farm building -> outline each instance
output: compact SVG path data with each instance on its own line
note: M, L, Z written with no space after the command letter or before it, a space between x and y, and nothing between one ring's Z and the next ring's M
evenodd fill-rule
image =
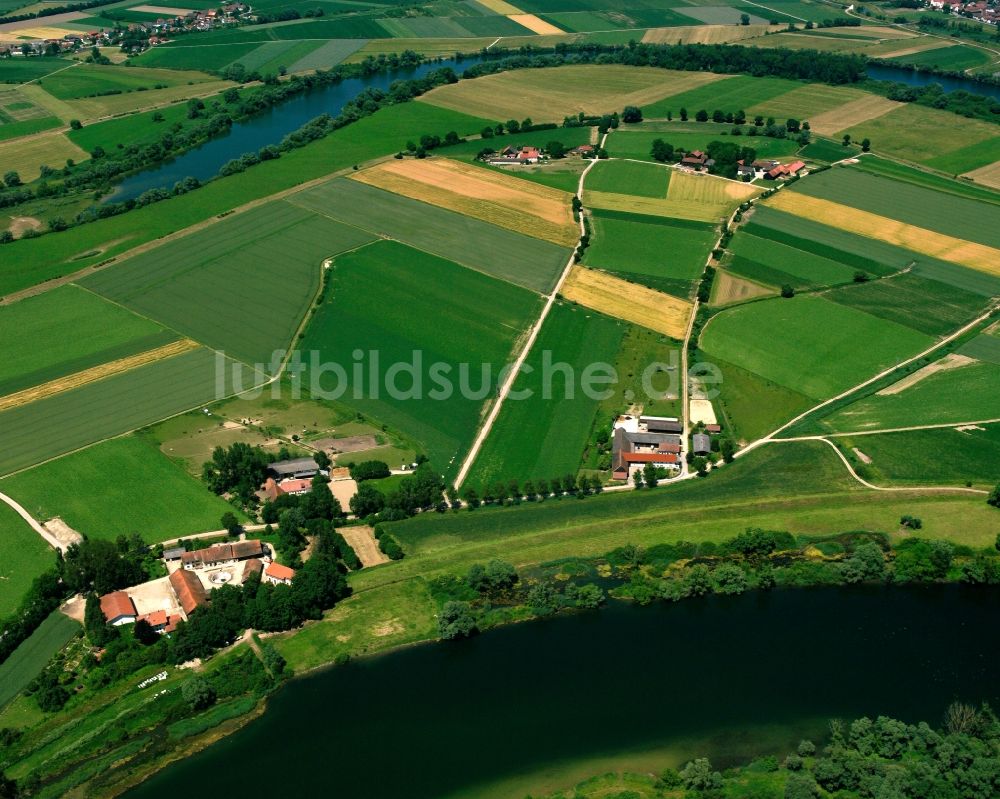
M711 439L709 435L702 433L695 433L692 437L692 452L696 455L708 455L711 451Z
M193 573L184 569L179 569L170 574L169 581L181 607L186 615L190 615L195 609L208 603L208 595L199 578Z
M679 419L675 417L641 416L639 418L640 426L644 426L646 430L650 432L667 433L683 433L683 425Z
M290 585L295 577L295 570L283 565L271 562L264 571L264 580L272 584L277 585L281 584Z
M691 169L700 170L713 166L715 163L714 159L709 158L706 152L698 150L692 150L684 155L681 159L680 164Z
M176 616L171 616L164 610L160 610L138 617L137 621L145 621L150 624L154 631L160 634L169 634L176 628L177 622L181 620Z
M169 561L180 560L186 551L184 547L174 547L169 549L165 549L163 552L163 560L169 562Z
M795 161L788 164L779 164L773 167L766 173L766 177L773 180L776 179L793 177L805 167L805 163L801 161Z
M261 491L265 500L273 502L280 496L285 494L296 495L300 495L308 493L312 490L312 483L311 479L305 478L290 478L282 480L279 482L269 477L265 482Z
M311 478L320 471L319 467L313 458L309 457L290 459L270 463L267 468L279 481L291 478L297 479L304 478Z
M132 599L125 591L120 590L105 595L100 598L101 609L108 623L114 626L118 626L135 623L138 615Z
M267 554L261 541L257 539L223 544L216 544L209 547L184 553L181 557L182 567L189 570L205 568L211 568L252 558L258 558Z
M537 147L525 146L509 146L501 150L499 154L495 154L489 157L488 162L492 165L510 165L519 164L523 165L536 164L541 160L542 154L541 150Z
M241 583L247 582L250 577L255 574L260 575L263 569L263 562L259 559L253 558L245 562L241 579Z
M628 479L631 466L653 463L669 468L679 468L680 455L682 448L680 435L645 431L630 432L621 426L615 429L612 445L612 468L613 478L621 480Z

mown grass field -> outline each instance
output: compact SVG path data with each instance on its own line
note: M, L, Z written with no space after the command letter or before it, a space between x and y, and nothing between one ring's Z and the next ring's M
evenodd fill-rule
M487 274L542 292L550 290L569 256L568 248L498 227L470 217L346 179L338 179L291 196L289 202L331 216L380 236L386 236Z
M780 121L790 118L806 120L813 116L834 110L838 107L865 97L866 93L854 88L813 83L799 86L789 91L744 108L749 117L759 114L772 117Z
M243 519L243 514L214 494L168 458L151 442L141 437L129 436L108 441L1 480L0 490L15 498L36 518L45 519L59 516L71 527L91 538L115 539L119 535L139 533L146 542L153 543L193 533L221 529L221 516L230 510Z
M856 270L835 260L770 239L757 236L741 231L732 239L729 249L737 257L734 261L734 272L772 284L788 276L785 281L795 286L821 287L851 282Z
M55 610L0 666L0 707L5 706L38 675L55 653L68 643L81 628L79 623Z
M39 177L41 165L60 166L65 164L66 158L81 161L87 159L89 155L71 142L63 133L56 131L47 131L31 136L22 136L18 138L0 141L0 162L6 171L16 171L23 182L30 182Z
M493 427L467 479L467 484L477 488L516 478L521 485L526 480L549 479L577 473L599 401L584 394L585 370L592 364L614 363L626 326L618 321L578 306L560 303L553 307L526 361L532 371L520 374ZM552 369L552 364L568 364L573 371L569 387L563 374ZM593 387L602 392L614 388L613 384L594 382Z
M83 285L146 316L153 318L204 344L251 364L271 364L273 351L288 347L318 290L323 260L373 240L373 235L279 200L259 207L118 264L84 279Z
M570 194L542 185L518 180L503 172L483 170L457 160L435 158L388 161L353 175L354 180L536 238L567 247L574 247L579 237L579 229L573 218Z
M870 395L818 421L820 428L842 432L860 431L934 424L959 423L999 417L996 399L1000 390L1000 365L978 362L970 365L933 374L898 393L889 395Z
M83 64L36 81L49 93L60 100L73 100L111 92L125 92L142 91L208 82L212 79L203 72L193 71L188 72L166 71L135 67L126 69L116 66L104 66L93 64Z
M652 164L618 160L597 161L588 174L586 180L587 192L599 192L623 194L662 199L667 198L668 188L673 172L666 167Z
M216 45L210 47L196 46L160 47L150 48L135 58L134 62L143 67L179 70L190 70L199 69L207 71L220 70L260 47L258 42L244 42L228 44Z
M751 106L764 104L769 100L801 86L799 82L780 78L740 76L728 76L723 80L675 94L643 107L644 116L651 118L665 118L669 110L677 120L681 109L685 107L692 119L698 110L707 110L711 114L716 108L725 112L744 110Z
M415 438L440 472L453 474L477 430L485 404L493 396L501 368L511 359L515 344L539 311L539 298L530 292L396 242L382 241L335 259L333 277L326 299L307 328L303 349L318 351L322 363L339 363L351 376L356 348L364 351L365 376L375 373L377 395L367 386L353 384L340 400L345 404ZM386 386L393 363L413 363L415 349L423 360L417 387L407 371L395 378L401 392L394 398ZM447 364L448 371L441 375L455 390L444 392L429 370L434 363ZM325 391L334 391L339 381L330 373L319 383ZM465 383L471 390L465 397L460 389L464 362ZM373 366L369 353L377 350L380 367ZM493 372L483 384L483 363Z
M837 143L823 140L815 140L801 149L800 154L803 158L813 159L821 161L833 162L856 155L861 150L853 146L845 146L841 143ZM863 159L867 162L872 159Z
M0 503L0 619L4 619L14 611L35 578L55 563L55 551L5 503ZM0 492L6 493L4 482L0 480ZM0 698L0 706L6 703Z
M419 103L406 103L388 107L303 148L283 154L282 158L262 163L247 171L211 183L193 192L122 215L71 229L60 234L6 244L0 266L0 296L52 278L76 271L141 244L188 227L252 201L382 155L396 152L416 130L433 131L443 135L451 129L463 134L480 131L486 120Z
M775 299L757 302L721 312L712 319L702 333L700 347L710 356L715 356L792 390L818 400L832 396L929 346L933 339L911 329L814 296L801 296L791 299Z
M1000 192L976 185L966 180L958 180L940 175L933 172L874 156L869 156L859 160L854 169L894 178L898 181L903 181L935 190L994 204L1000 206Z
M0 124L0 141L16 138L42 132L63 125L58 118L51 116L46 116L41 118L36 118Z
M530 82L521 82L512 88L510 75L492 75L437 88L422 96L419 101L462 112L503 121L511 118L522 119L528 115L535 121L561 121L564 116L583 112L595 114L608 113L628 105L645 106L664 97L717 81L721 77L710 73L680 72L653 68L616 65L576 65L533 70Z
M650 161L653 140L661 139L677 148L687 151L698 149L704 150L713 141L729 141L733 125L703 123L703 130L692 131L689 125L682 126L676 123L654 123L655 129L641 129L621 128L608 137L607 148L610 155L617 158L631 158ZM791 139L779 139L760 136L743 136L731 139L742 146L753 147L760 158L781 158L795 153L801 145ZM674 124L678 129L675 133Z
M661 278L684 281L694 280L701 274L710 250L716 239L714 227L710 223L693 222L599 210L592 212L593 229L591 243L586 252L583 263L640 279L643 275L655 280ZM650 287L658 288L660 284L653 282Z
M858 458L852 449L857 448L872 460L872 464L863 464L871 480L879 485L950 485L963 486L970 483L974 486L989 490L1000 481L1000 424L963 430L945 428L860 436L833 438L837 445L858 463Z
M983 203L951 193L942 193L930 188L851 168L846 167L831 169L798 181L792 189L796 193L832 201L944 234L994 247L1000 247L1000 206Z
M28 467L88 445L138 428L180 412L204 405L238 390L246 390L264 380L262 375L225 359L206 349L199 349L138 368L0 413L0 439L6 444L0 452L0 475Z
M78 287L64 286L8 306L0 306L0 327L18 334L0 338L0 396L4 395L131 354L152 349L177 338L176 334ZM31 347L24 347L25 341L31 341Z
M958 44L951 46L939 48L889 59L891 61L909 66L923 67L949 71L962 71L988 63L992 59L985 50Z
M4 62L4 68L0 76L0 82L11 84L23 83L41 78L55 71L70 66L71 62L60 58L44 57L34 57L30 58L9 59Z

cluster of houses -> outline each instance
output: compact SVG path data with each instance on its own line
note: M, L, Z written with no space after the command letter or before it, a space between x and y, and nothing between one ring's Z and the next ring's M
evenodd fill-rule
M758 159L749 164L745 164L742 160L737 163L737 173L739 177L744 178L778 180L797 176L806 166L804 162L799 160L786 164L782 164L775 160L763 159Z
M693 150L684 154L679 163L683 167L697 171L705 171L716 163L713 159L709 158L705 152L698 150Z
M189 552L183 547L165 549L163 556L169 576L104 595L100 599L101 608L109 624L116 626L145 621L159 634L170 634L180 620L186 620L197 608L210 603L211 589L230 583L241 585L257 574L262 582L278 585L290 585L295 578L295 571L274 561L268 545L257 539L216 544Z
M682 463L684 426L680 419L673 417L622 415L616 419L613 426L612 449L612 479L628 481L635 471L641 471L650 463L669 472L680 472ZM691 453L696 456L705 456L711 452L711 434L722 432L718 424L701 425L691 437Z
M529 165L537 164L547 159L548 155L544 148L527 145L508 145L498 152L493 151L484 156L482 160L493 166L506 166ZM593 157L596 152L596 146L588 144L583 144L568 151L569 154L587 158Z
M270 474L261 488L260 497L267 501L275 501L278 496L286 494L295 495L302 495L310 492L312 488L312 479L315 475L320 473L326 476L330 476L329 472L320 469L315 460L311 456L272 462L267 467Z
M928 7L939 10L949 10L953 14L985 23L995 25L1000 23L1000 8L986 0L977 0L973 2L948 2L948 0L929 0Z

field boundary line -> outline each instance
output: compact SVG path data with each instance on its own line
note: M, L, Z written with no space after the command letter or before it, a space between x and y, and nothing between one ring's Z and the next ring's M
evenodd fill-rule
M929 486L897 487L878 486L867 481L858 474L840 449L834 443L823 436L812 436L793 439L771 439L769 443L785 443L793 441L820 441L830 446L834 451L853 478L868 489L885 492L945 492L968 493L983 495L990 494L986 490L963 487Z
M946 429L977 425L1000 423L1000 418L945 423L939 423L861 431L823 433L824 436L830 438L864 436L938 429ZM808 440L813 437L805 436L794 436L786 438L773 438L774 441L787 441Z
M37 533L51 546L60 552L64 552L68 546L63 544L47 530L19 503L11 497L3 493L0 493L0 500L9 506Z
M533 346L562 286L576 263L577 247L574 247L566 265L548 296L543 308L518 356L510 367L496 399L465 458L454 482L456 490L461 487L492 428L507 397L529 353ZM582 198L586 176L599 159L591 160L579 177L576 196ZM578 218L581 239L586 232L583 209L581 207ZM606 133L600 147L606 142Z
M42 400L83 386L191 351L200 347L199 343L189 338L183 338L165 345L111 361L40 384L5 396L0 397L0 412L6 411Z

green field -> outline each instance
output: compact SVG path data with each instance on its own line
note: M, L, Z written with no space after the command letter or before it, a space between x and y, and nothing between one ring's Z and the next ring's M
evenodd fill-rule
M969 145L926 161L928 166L956 175L974 170L1000 160L1000 135L996 137Z
M732 240L729 248L738 258L734 260L734 271L747 277L774 284L776 279L781 280L784 275L788 277L779 286L786 282L796 286L820 287L852 282L856 269L832 259L777 241L752 235L741 230ZM755 270L754 264L765 268Z
M110 65L83 64L57 73L36 82L50 94L60 100L71 100L111 93L139 91L183 85L192 82L198 83L209 80L209 76L198 72L180 73L135 67L127 68Z
M0 503L0 619L4 619L15 610L34 579L55 562L55 551L5 503ZM0 480L0 492L5 492L4 483Z
M22 469L91 444L141 427L174 414L200 406L233 392L234 388L245 390L262 381L263 376L203 348L195 350L122 373L0 413L0 437L5 446L0 452L0 475Z
M685 108L692 119L698 110L707 110L710 114L717 109L728 113L746 109L755 105L765 104L769 100L803 85L797 81L766 77L735 76L663 99L644 107L644 115L649 118L666 117L667 112L671 111L675 119L679 118L680 109Z
M539 310L537 296L522 288L492 278L396 242L382 241L336 258L328 296L307 328L303 349L318 352L322 364L340 364L352 376L355 350L363 351L363 371L369 385L353 383L340 399L346 405L406 433L420 443L439 471L453 474L476 433L486 400L492 397L501 369L511 356L514 344ZM415 388L409 372L404 371L395 380L402 394L394 398L387 387L393 364L414 362L416 350L421 358L420 385ZM451 370L439 375L455 389L444 393L430 367L439 362ZM334 391L340 383L334 373L319 381L324 391ZM472 391L467 398L460 389L461 374ZM493 371L485 385L482 378L483 363ZM371 352L377 352L379 367L374 366ZM371 391L370 381L374 375L377 391Z
M990 55L985 51L979 48L962 45L954 45L919 52L887 59L891 62L916 67L923 67L948 71L962 71L988 63L991 59Z
M164 69L185 70L200 69L206 71L217 71L240 59L260 46L258 42L242 42L205 47L192 45L177 47L157 47L148 49L133 60L139 66Z
M388 236L404 243L490 275L541 292L550 291L570 254L566 248L351 180L338 179L293 195L288 202L331 216L381 236Z
M859 170L844 167L831 169L798 181L793 188L795 192L836 202L923 228L994 247L1000 247L1000 206L985 204L955 194L938 192L932 189Z
M913 330L815 296L801 296L791 299L774 299L752 303L721 312L713 318L702 333L700 346L710 357L715 356L792 390L818 400L834 395L929 346L933 339Z
M83 285L148 317L154 318L211 348L227 352L231 357L269 369L274 351L287 348L317 292L324 259L374 240L373 235L281 201L275 201L230 218L185 237L127 260L83 280Z
M983 297L912 273L886 279L840 287L824 294L826 298L934 336L944 335L962 326L987 307Z
M81 628L80 624L55 610L0 666L0 708L5 706L39 674L56 652L66 645Z
M959 353L990 363L1000 365L1000 337L995 332L991 334L985 333L977 336L958 349Z
M221 515L234 508L192 478L183 468L163 455L154 444L140 437L128 436L107 441L1 480L0 490L15 498L36 518L45 519L59 516L71 527L91 538L113 539L122 534L139 533L146 542L153 543L193 533L221 529Z
M852 168L889 177L942 192L946 192L969 198L1000 205L1000 192L966 181L943 176L932 172L874 156L869 156L862 159Z
M698 149L704 150L713 141L733 141L739 145L754 148L759 158L779 158L795 153L801 146L792 139L781 139L758 136L731 137L732 125L704 123L704 131L691 132L690 126L685 126L676 133L670 128L673 123L657 125L665 130L644 130L620 129L608 137L607 148L610 155L619 158L632 158L650 161L653 140L661 139L677 148L687 151Z
M451 130L464 134L481 131L487 120L421 103L404 103L386 108L305 147L283 154L280 159L264 162L244 172L215 181L193 192L121 215L73 228L57 235L19 240L4 246L3 260L0 264L0 296L86 267L136 246L203 221L249 202L378 156L395 152L418 130L444 134Z
M523 485L525 480L549 479L578 471L599 400L586 397L582 389L582 370L594 363L613 364L625 330L625 324L577 306L561 303L553 307L526 361L531 371L520 374L469 475L467 484L477 488L513 479ZM552 370L551 364L570 364L573 376L569 388L561 373ZM594 383L601 392L615 386ZM524 399L516 398L530 392Z
M586 187L588 191L615 193L657 198L666 198L671 174L671 169L652 164L615 160L610 161L598 161L589 172L586 179Z
M690 281L696 279L702 272L710 250L716 239L715 228L711 224L598 210L592 212L593 228L591 244L586 251L584 264L615 272L658 289L665 285L662 281Z
M0 328L18 333L0 338L0 396L8 394L116 359L155 348L178 338L176 334L76 286L65 286L0 308ZM24 347L25 341L31 341L31 347Z
M62 122L57 117L47 116L49 117L27 119L27 120L11 122L0 125L0 141L29 135L62 126Z
M845 146L841 143L823 140L814 140L800 151L800 155L804 158L829 162L833 162L856 155L861 150L857 147L851 146ZM867 158L862 161L866 163L874 159Z
M990 425L983 428L960 430L945 428L860 436L832 438L850 458L855 447L871 458L872 463L863 465L872 481L881 485L965 485L969 483L989 490L1000 481L1000 425Z
M40 57L30 58L12 58L4 60L3 68L0 72L0 83L17 84L36 80L71 65L72 62L60 58Z
M961 423L998 417L997 398L1000 393L1000 365L978 362L973 364L932 374L897 394L880 396L876 394L862 399L833 413L819 422L822 428L837 431L849 432L914 426L928 424Z

